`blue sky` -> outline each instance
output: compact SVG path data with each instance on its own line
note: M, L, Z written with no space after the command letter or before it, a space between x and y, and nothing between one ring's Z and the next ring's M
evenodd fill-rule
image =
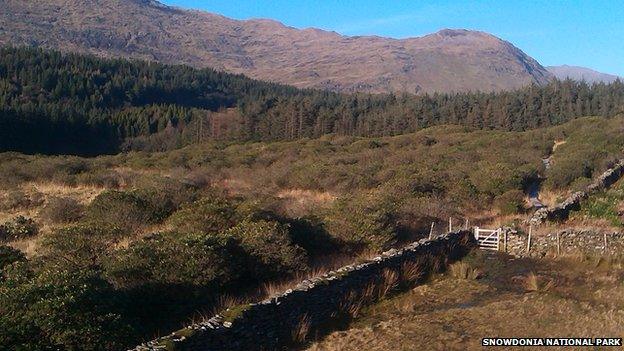
M162 0L165 4L187 8L200 9L237 19L270 18L298 28L314 27L334 31L347 35L377 35L398 38L421 36L445 28L462 28L486 31L511 42L544 65L570 64L588 67L604 72L624 76L624 0L586 0L565 0L536 1L532 0L466 1L440 0L436 1L402 0L334 0L312 1L282 0Z

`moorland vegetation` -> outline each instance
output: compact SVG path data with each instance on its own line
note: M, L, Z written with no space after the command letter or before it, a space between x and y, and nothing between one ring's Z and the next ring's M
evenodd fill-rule
M401 136L374 138L338 136L280 142L229 143L209 142L166 152L133 152L93 158L5 153L1 155L2 217L6 219L0 227L2 278L0 285L2 344L41 348L90 349L126 347L164 331L172 330L194 318L210 315L224 299L245 296L260 297L264 286L318 272L368 252L374 253L427 234L431 221L441 224L450 216L478 221L498 214L521 213L527 209L524 190L529 183L547 176L543 188L563 193L584 184L615 161L624 146L624 119L584 118L560 126L523 132L481 131L459 126L440 126ZM567 140L553 155L552 167L545 171L541 158L550 155L555 140Z
M624 147L624 117L618 116L624 96L623 83L591 85L566 81L495 94L473 93L421 95L348 95L292 88L212 71L134 61L113 60L23 48L3 48L0 57L0 150L0 173L0 345L13 349L113 350L128 347L240 301L261 298L277 284L315 274L428 234L432 222L439 224L453 217L478 223L499 215L513 215L527 211L525 190L537 181L543 190L562 195L579 188L619 159ZM551 167L546 169L542 159L552 155Z

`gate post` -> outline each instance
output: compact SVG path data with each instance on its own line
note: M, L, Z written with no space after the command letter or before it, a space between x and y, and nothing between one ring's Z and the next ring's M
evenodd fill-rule
M507 252L508 250L508 232L506 229L504 232L504 252Z

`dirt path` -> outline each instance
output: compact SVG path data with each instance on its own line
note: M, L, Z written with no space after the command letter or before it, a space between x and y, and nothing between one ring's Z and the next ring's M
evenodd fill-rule
M527 189L527 193L531 207L535 209L546 207L540 199L540 192L541 184L545 178L540 179L535 181L529 185ZM553 154L559 146L565 144L567 141L559 141L555 140L550 153L548 157L542 159L543 164L546 171L549 169L552 163Z

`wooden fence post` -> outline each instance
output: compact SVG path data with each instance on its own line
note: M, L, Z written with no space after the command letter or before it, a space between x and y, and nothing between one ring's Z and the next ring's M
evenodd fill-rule
M560 232L557 232L557 238L556 236L557 244L557 255L559 256L561 252L561 245Z
M529 229L527 245L527 253L530 253L531 245L532 229L532 225L530 225Z
M432 240L433 238L433 231L435 222L432 222L430 229L429 238L429 240Z
M466 217L465 222L465 230L468 230L469 226L469 221Z
M607 234L606 232L602 235L604 235L604 252L606 253L608 249L608 245Z
M508 252L508 232L506 229L504 232L504 252Z
M449 233L452 232L452 217L449 217Z

